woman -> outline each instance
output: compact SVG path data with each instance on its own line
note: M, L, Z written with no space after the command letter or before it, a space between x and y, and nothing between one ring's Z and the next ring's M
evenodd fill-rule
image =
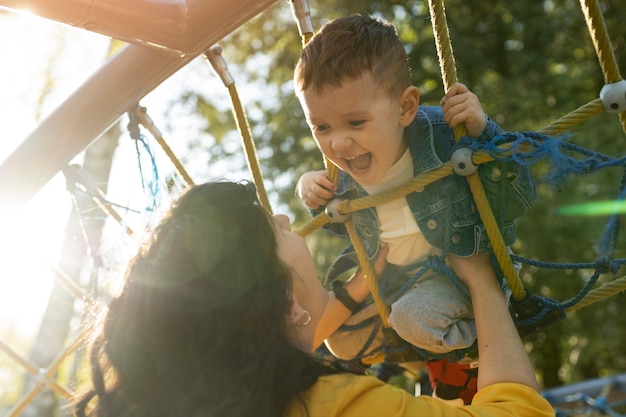
M129 265L125 289L111 302L102 327L91 346L92 388L77 403L77 415L102 417L185 416L273 417L290 416L326 417L411 416L521 416L536 417L554 415L549 403L538 394L533 368L511 320L497 280L475 267L471 276L463 276L473 298L478 331L481 366L478 383L480 390L471 406L456 408L431 397L414 397L371 376L343 373L319 362L310 353L350 315L350 311L322 287L310 253L303 239L290 231L287 216L271 216L258 204L253 186L241 183L216 182L195 186L181 196L153 233L153 238ZM345 287L349 296L359 303L367 297L367 283L358 273ZM381 270L385 259L379 260L374 268Z

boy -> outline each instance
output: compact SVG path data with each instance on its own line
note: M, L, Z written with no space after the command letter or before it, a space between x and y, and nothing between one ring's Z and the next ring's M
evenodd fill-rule
M334 186L323 171L307 172L298 183L298 194L310 209L320 209L333 197L352 198L377 194L397 186L414 177L439 167L449 159L454 143L453 129L463 122L469 136L483 142L503 133L502 129L485 115L477 98L464 84L456 83L448 90L439 107L419 107L419 89L412 85L406 53L394 27L385 21L367 16L352 16L335 20L323 26L304 48L295 70L295 90L313 135L322 153L340 169L339 187ZM387 261L400 269L411 270L400 279L415 278L415 263L448 252L447 262L454 270L460 256L478 262L490 253L489 244L465 178L453 174L397 200L352 214L357 233L364 241L370 259L375 258L381 241L389 245ZM413 286L398 296L392 296L389 323L398 336L421 349L439 355L470 348L476 341L476 333L470 300L453 283L445 273L419 274ZM492 205L500 206L501 232L507 246L515 240L514 219L525 212L535 196L534 185L526 168L516 165L501 167L495 163L482 165L479 171ZM445 379L439 368L467 370L470 366L445 361L427 361L432 380ZM435 394L442 398L460 396L468 404L476 387L460 380L460 388L450 395L437 386ZM501 205L499 179L504 173L507 184L505 205Z

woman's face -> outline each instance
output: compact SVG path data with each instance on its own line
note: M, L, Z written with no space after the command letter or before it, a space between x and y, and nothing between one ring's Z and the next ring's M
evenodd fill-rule
M319 277L310 251L303 238L291 231L289 218L284 215L274 215L273 217L278 247L278 255L283 262L290 270L293 282L293 297L298 304L311 314L311 323L304 327L299 327L298 344L306 344L307 350L311 350L315 331L329 298L329 293L323 286Z

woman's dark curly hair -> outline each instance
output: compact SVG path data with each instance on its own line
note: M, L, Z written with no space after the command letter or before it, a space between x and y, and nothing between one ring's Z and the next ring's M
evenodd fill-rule
M102 328L91 344L92 388L76 402L76 415L99 417L215 416L244 417L281 416L289 402L297 398L300 392L313 384L321 374L330 372L308 354L299 350L290 343L286 334L286 319L291 291L291 275L277 255L277 246L270 215L258 204L254 187L246 183L213 182L193 187L181 196L155 230L152 238L129 265L123 292L110 303Z

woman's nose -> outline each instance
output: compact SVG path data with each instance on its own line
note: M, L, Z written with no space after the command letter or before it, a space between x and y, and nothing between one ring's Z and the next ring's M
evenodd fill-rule
M290 221L288 216L283 214L275 214L277 215L273 215L273 217L280 228L287 230L291 230Z

